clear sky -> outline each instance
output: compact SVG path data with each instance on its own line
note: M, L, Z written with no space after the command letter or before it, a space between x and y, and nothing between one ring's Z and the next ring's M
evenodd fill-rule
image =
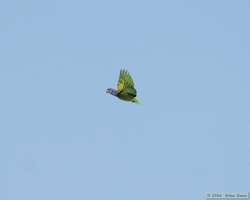
M225 0L193 1L123 1L45 0L41 1L27 0L0 1L0 154L1 158L0 173L0 200L66 200L70 199L79 200L132 200L205 199L206 192L249 192L250 168L250 78L250 4L248 0L236 1ZM139 97L143 102L142 106L124 102L105 93L107 87L116 87L119 71L122 67L127 68L135 80Z

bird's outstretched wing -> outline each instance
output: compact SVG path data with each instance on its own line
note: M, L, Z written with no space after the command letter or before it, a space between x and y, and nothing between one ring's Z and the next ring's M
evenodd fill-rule
M123 69L121 69L120 72L119 78L117 86L118 93L124 90L125 89L126 89L130 88L135 89L134 82L131 76L127 70Z

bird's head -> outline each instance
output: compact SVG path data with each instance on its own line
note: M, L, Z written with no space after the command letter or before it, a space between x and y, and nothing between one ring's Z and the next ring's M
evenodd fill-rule
M106 93L110 93L111 89L112 88L108 88L107 90L106 88Z
M117 96L117 91L115 89L109 88L106 90L106 93L108 93L112 95Z

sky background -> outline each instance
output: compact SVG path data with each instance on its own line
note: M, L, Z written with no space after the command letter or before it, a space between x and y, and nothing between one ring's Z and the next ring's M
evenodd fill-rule
M205 199L206 192L249 192L250 178L250 143L250 25L250 2L246 0L238 1L200 1L196 0L184 1L123 1L45 0L41 1L23 0L0 1L0 155L1 159L0 172L0 199L15 200L66 200L70 199L79 200L129 200ZM121 67L128 69L135 80L139 98L144 102L142 106L124 102L105 93L107 87L115 87Z

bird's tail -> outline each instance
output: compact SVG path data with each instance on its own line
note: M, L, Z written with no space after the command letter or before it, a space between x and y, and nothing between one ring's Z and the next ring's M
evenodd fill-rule
M142 103L138 98L134 98L133 100L133 104L134 103L141 105L142 105Z

